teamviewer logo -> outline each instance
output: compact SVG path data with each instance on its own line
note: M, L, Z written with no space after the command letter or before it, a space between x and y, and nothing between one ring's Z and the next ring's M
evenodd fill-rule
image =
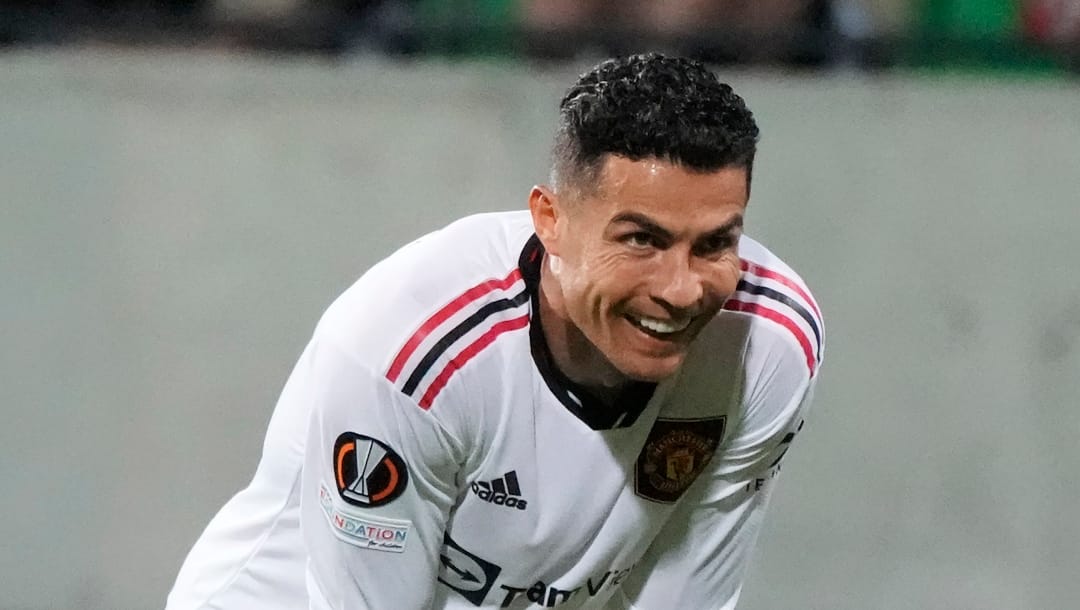
M471 486L472 491L482 500L500 506L504 506L521 510L526 510L527 502L522 496L522 494L515 471L509 471L502 476L489 481L481 481L473 482Z

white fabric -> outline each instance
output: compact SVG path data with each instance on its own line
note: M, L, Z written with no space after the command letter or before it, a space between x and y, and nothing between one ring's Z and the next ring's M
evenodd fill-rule
M633 425L594 431L561 403L537 368L530 346L531 303L521 297L527 282L512 275L532 230L529 214L513 212L469 217L408 245L371 269L327 310L288 381L271 420L260 465L251 484L220 510L188 556L166 603L169 610L220 608L378 610L554 607L565 608L732 608L737 600L748 555L758 531L777 464L803 421L814 381L803 346L788 326L749 311L723 311L704 329L679 373L659 386ZM637 493L637 462L656 421L681 421L725 418L723 435L710 463L675 503L659 502ZM382 506L357 507L336 493L334 446L344 432L380 440L407 464L408 482L400 496ZM783 313L812 345L814 367L821 356L812 326L784 306L803 306L821 333L821 322L798 275L759 244L744 236L739 256L783 275L790 284L768 284L788 297L786 304L747 292L737 296ZM335 530L333 515L359 522L399 524L404 548L366 548ZM419 327L453 301L466 302L416 341L411 354L397 358ZM521 494L512 502L492 503L477 492L517 484ZM482 320L451 342L447 334L472 318ZM425 368L424 358L443 341L450 346ZM404 386L418 369L416 389L407 394ZM329 500L320 502L320 489L330 489ZM402 359L399 375L387 374Z

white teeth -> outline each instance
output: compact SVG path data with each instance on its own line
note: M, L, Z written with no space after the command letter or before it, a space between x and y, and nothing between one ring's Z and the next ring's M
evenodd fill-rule
M689 326L691 319L689 318L682 320L662 320L646 318L634 318L639 325L654 332L664 334L674 333L683 330Z

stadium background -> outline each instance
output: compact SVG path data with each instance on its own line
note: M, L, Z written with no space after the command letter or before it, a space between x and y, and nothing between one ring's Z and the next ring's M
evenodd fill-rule
M605 52L691 45L686 51L709 55L756 112L763 132L748 228L804 274L825 310L830 344L813 417L786 466L740 605L740 609L1052 609L1076 607L1080 530L1076 520L1080 378L1080 91L1076 79L1075 2L1059 2L1047 22L1034 1L833 2L825 20L779 19L766 31L718 20L691 34L630 26L599 31L572 24L540 29L500 2L386 3L381 8L293 2L102 2L0 2L0 397L0 609L117 609L159 608L187 549L219 506L251 477L275 397L323 308L365 268L410 238L469 212L523 207L528 187L544 178L557 97L576 74ZM779 40L768 53L749 53L764 39Z

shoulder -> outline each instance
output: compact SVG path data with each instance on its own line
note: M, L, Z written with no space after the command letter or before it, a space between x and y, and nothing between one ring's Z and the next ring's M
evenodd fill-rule
M517 260L533 230L527 211L471 215L411 242L371 268L330 306L320 321L315 333L353 355L362 365L384 377L422 406L440 370L445 370L450 359L464 348L509 328L527 324L528 298Z
M809 287L794 269L760 243L744 235L739 245L742 273L736 292L724 304L724 315L742 315L753 327L748 340L748 349L752 351L785 352L799 362L800 370L811 378L815 376L822 362L825 344L824 322L821 310Z

